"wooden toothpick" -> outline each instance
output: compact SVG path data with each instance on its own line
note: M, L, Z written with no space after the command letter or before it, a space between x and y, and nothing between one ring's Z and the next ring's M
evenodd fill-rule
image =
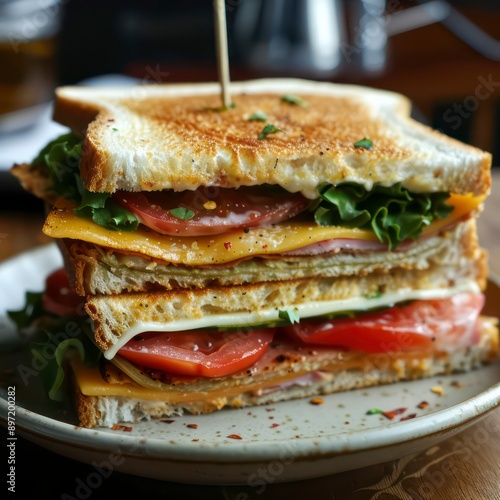
M227 29L225 7L225 0L214 0L215 28L217 59L219 81L221 85L221 96L223 107L228 109L232 104L229 90L230 80L228 54Z

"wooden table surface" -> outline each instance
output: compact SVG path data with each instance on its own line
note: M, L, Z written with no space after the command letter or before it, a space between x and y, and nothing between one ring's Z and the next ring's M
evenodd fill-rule
M116 497L121 493L137 493L150 498L162 497L175 499L206 498L219 498L229 500L284 498L305 498L311 494L318 499L360 499L369 498L485 500L500 498L500 409L496 408L486 417L459 434L422 453L379 465L313 480L286 484L268 484L264 491L249 486L195 486L160 482L114 473L97 489L92 491L91 499ZM75 491L75 479L87 477L93 469L88 465L64 458L20 438L17 447L18 458L17 481L27 488L31 485L45 498L61 498L62 493ZM43 216L11 212L0 212L0 261L49 241L40 232ZM500 171L494 173L492 193L485 205L485 210L479 220L479 236L483 246L490 251L490 271L500 276ZM371 488L371 491L359 492L360 488Z

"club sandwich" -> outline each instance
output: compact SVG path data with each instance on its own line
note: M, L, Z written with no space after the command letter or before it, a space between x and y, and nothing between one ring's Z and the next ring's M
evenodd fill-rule
M81 426L96 427L189 413L203 414L229 407L250 406L315 396L474 369L497 358L498 331L495 319L481 315L487 278L487 255L478 242L475 223L490 189L491 154L453 139L412 119L410 100L396 93L356 86L291 79L272 79L232 83L232 107L221 107L217 84L150 85L127 88L60 87L56 92L54 119L70 130L49 144L30 164L15 165L12 170L26 189L47 201L48 213L42 232L58 241L72 291L85 303L85 313L90 318L92 347L101 353L98 363L90 367L77 355L69 359L75 401Z

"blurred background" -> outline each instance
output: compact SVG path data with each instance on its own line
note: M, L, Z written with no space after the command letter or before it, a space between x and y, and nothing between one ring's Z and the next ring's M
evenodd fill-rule
M500 162L500 2L483 0L444 1L390 0L226 0L231 72L232 80L278 76L284 76L367 85L402 92L413 101L416 118L452 136L493 153L495 166ZM41 146L64 130L50 122L52 96L55 86L70 84L100 85L217 80L212 0L0 0L0 200L0 209L7 209L15 202L28 210L41 207L37 202L25 197L7 171L14 162L30 161Z

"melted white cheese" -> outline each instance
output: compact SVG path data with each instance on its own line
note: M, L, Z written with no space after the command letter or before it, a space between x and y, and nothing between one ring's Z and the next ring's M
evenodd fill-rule
M441 288L437 289L414 290L408 289L392 293L388 293L375 298L366 298L362 297L338 300L324 301L316 301L300 304L283 309L293 309L297 311L300 318L309 318L342 311L363 310L384 306L390 306L403 301L416 300L444 299L460 293L481 293L475 281L467 281L458 286L446 289ZM256 312L229 313L209 315L196 319L185 319L166 323L156 322L137 322L121 336L117 343L104 352L105 358L111 359L115 356L119 349L135 336L145 332L171 332L191 330L203 328L231 326L242 326L274 321L279 319L279 309L269 309Z

